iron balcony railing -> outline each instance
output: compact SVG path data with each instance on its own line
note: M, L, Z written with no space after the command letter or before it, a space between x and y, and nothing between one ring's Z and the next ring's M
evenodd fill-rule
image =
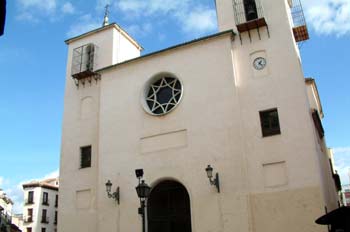
M72 69L72 74L73 78L80 79L94 74L94 70L96 69L97 59L97 50L98 50L97 46L91 43L84 45L73 50Z
M296 42L299 42L304 41L309 39L309 36L305 18L303 8L300 0L291 0L291 13L293 21L293 32Z

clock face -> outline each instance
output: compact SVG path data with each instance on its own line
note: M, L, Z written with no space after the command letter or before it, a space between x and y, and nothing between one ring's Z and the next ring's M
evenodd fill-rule
M255 59L253 63L254 68L257 70L261 70L265 68L266 64L266 59L262 57L259 57Z

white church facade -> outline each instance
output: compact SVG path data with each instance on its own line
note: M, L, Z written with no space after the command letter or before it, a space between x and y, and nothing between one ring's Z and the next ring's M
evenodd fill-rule
M297 2L285 0L216 0L219 33L140 57L142 47L117 24L110 24L66 41L68 48L67 68L60 169L60 194L58 232L87 231L91 232L114 231L122 232L143 231L142 210L138 212L140 201L135 189L139 182L135 175L135 170L143 169L143 178L151 189L145 202L147 206L144 212L144 230L150 232L252 232L291 231L306 232L327 231L326 227L314 224L315 219L325 213L325 207L329 210L337 207L337 196L331 169L321 121L323 112L314 79L304 79L297 42L308 38L306 27L295 25L292 18ZM207 177L208 165L214 169L210 183ZM106 193L106 182L112 191Z

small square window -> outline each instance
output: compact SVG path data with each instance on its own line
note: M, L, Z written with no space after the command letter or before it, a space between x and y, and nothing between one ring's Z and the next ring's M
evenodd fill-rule
M91 146L84 146L86 147L81 147L80 150L81 161L80 164L80 168L84 168L91 167Z
M41 228L41 232L46 232L46 228Z
M277 109L272 109L270 110L262 111L258 112L260 113L260 117L262 132L263 137L271 136L274 135L281 134L280 130L279 119Z

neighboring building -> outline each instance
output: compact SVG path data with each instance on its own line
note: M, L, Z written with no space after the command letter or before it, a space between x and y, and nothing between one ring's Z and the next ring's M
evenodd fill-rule
M23 214L13 214L12 217L12 224L14 225L22 231L24 232L25 231L23 227Z
M57 231L57 219L58 197L59 185L58 178L53 178L40 181L34 181L27 183L23 184L24 195L24 199L23 216L24 220L23 224L24 232L53 232Z
M342 190L343 205L348 206L350 206L350 185L343 185L342 188L343 192Z
M22 231L12 222L13 220L12 210L14 202L13 204L13 202L6 194L1 188L0 191L0 232L13 232Z
M137 210L140 205L135 189L138 182L134 174L135 169L144 168L146 182L152 187L148 198L145 219L148 232L168 232L172 231L191 232L269 232L273 231L295 232L311 232L326 231L326 227L315 224L315 219L324 214L325 206L329 211L338 207L338 198L322 124L323 112L315 81L304 78L298 44L309 37L303 20L300 2L283 0L216 0L219 33L178 45L140 57L141 46L116 24L110 24L66 41L68 48L68 53L60 169L60 199L58 228L60 232L74 232L79 231L94 232L117 231L122 232L141 231L141 218ZM219 188L210 186L205 169L210 163L220 177ZM108 198L105 185L108 179L113 183L112 190L120 189L120 202Z

